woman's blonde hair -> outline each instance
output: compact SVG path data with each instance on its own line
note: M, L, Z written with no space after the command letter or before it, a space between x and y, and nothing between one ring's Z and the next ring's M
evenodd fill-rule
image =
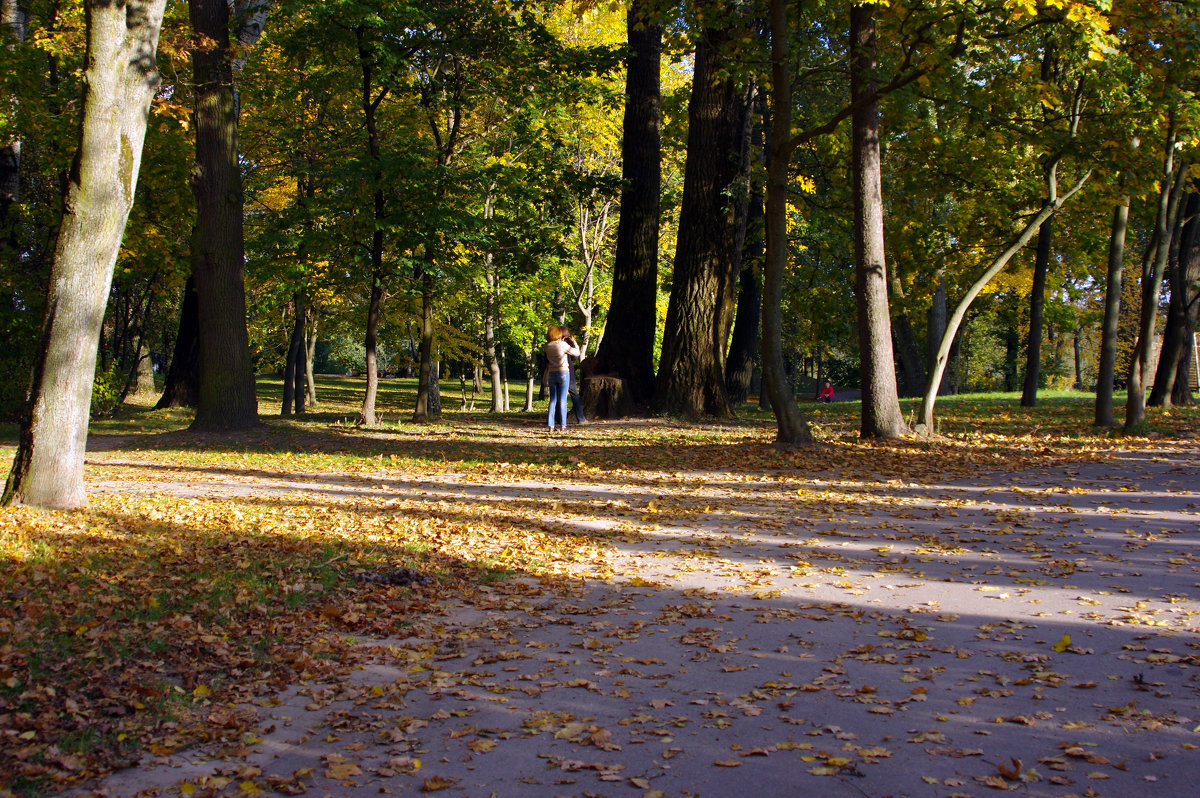
M546 338L547 342L560 340L563 336L563 328L556 324L552 324L547 328Z

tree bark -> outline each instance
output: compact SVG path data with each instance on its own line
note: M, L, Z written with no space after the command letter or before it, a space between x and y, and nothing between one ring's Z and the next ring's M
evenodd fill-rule
M657 316L659 211L661 176L660 109L660 71L662 27L651 12L647 0L632 0L627 17L629 46L622 151L622 189L614 260L611 299L603 337L588 371L619 376L625 380L626 394L635 405L650 405L656 387L653 356Z
M416 402L412 418L412 422L426 422L437 412L431 405L431 384L435 379L433 357L435 342L434 309L434 292L433 273L435 258L434 248L427 243L425 259L420 268L420 272L417 279L421 292L421 313L420 340L418 352L418 388Z
M1123 260L1129 210L1129 198L1125 197L1114 209L1111 227L1099 364L1098 368L1094 425L1101 427L1114 427L1113 398L1113 387L1115 372L1118 326L1123 277Z
M198 303L199 391L193 430L218 431L252 428L258 424L254 377L247 333L244 276L243 193L240 168L228 4L223 0L189 0L189 10L195 40L191 51L194 80L194 114L196 158L191 184L197 205L197 221L192 240L192 264Z
M318 316L315 307L310 306L308 316L309 322L306 328L305 361L306 396L305 395L306 405L310 407L316 407L318 403L316 392L314 369L316 346L318 339Z
M386 218L386 198L381 165L381 140L377 123L377 109L388 93L387 88L376 92L374 81L375 66L373 49L367 38L367 29L360 25L355 31L361 76L360 107L364 116L364 127L367 134L367 153L372 165L372 215L374 222L370 243L371 283L364 341L365 354L366 384L363 402L357 423L361 426L373 427L377 424L376 403L378 384L377 340L379 319L383 300L386 274L384 260L384 230Z
M1036 406L1040 375L1041 342L1043 335L1044 302L1045 288L1049 264L1052 233L1052 219L1047 219L1039 228L1037 241L1034 272L1030 300L1030 324L1026 346L1026 364L1022 395L1020 406L1031 408Z
M21 141L15 137L10 140L0 142L0 263L5 262L3 257L5 250L15 248L14 221L13 207L19 203L20 191ZM0 29L7 29L17 43L24 40L26 25L25 15L18 0L0 0ZM10 98L10 102L15 103L16 99Z
M1186 375L1196 315L1197 296L1200 289L1200 238L1197 234L1197 215L1200 211L1200 194L1194 187L1188 194L1179 223L1181 227L1176 256L1169 269L1167 277L1170 288L1170 301L1154 383L1148 401L1149 406L1174 406L1177 393L1182 400L1181 404L1191 404L1191 394L1185 379L1182 391L1176 391L1178 378L1181 373Z
M901 371L904 376L905 396L920 396L925 383L925 374L919 344L908 311L901 305L893 325L896 348L900 356L901 364ZM903 303L906 297L902 282L896 269L892 269L889 275L890 289L893 297Z
M1137 343L1129 374L1124 431L1129 434L1146 420L1146 384L1148 380L1154 340L1155 325L1164 272L1169 258L1171 233L1177 214L1186 168L1176 169L1175 151L1176 131L1172 120L1164 150L1159 206L1156 214L1154 256L1144 264L1141 282L1141 308Z
M174 407L195 407L198 401L199 387L199 322L194 277L189 276L185 286L178 329L171 359L165 379L163 393L155 407L159 409Z
M740 404L748 401L755 363L755 357L759 349L762 296L760 284L765 251L764 198L762 188L757 184L753 187L747 218L747 231L742 268L740 273L736 315L725 368L725 388L731 403Z
M283 380L283 393L281 415L289 415L293 413L293 405L296 414L302 414L304 410L304 365L305 357L304 334L306 312L303 296L299 291L293 294L294 315L293 326L286 359Z
M933 369L936 358L937 345L941 340L946 328L948 315L947 299L943 274L939 271L937 275L937 281L927 316L927 323L926 370L922 370L922 385L924 385L927 371ZM949 389L945 377L939 389L944 393Z
M673 277L653 406L656 411L693 417L706 416L733 417L724 386L726 302L730 303L741 257L739 227L744 230L745 207L748 201L748 140L752 94L720 66L721 53L733 36L730 27L704 29L697 45L689 113L688 144Z
M3 504L26 504L54 508L75 508L87 503L83 474L90 404L100 330L117 255L134 196L150 104L159 84L155 55L166 0L128 0L122 4L91 0L85 4L87 45L80 141L71 170L52 264L40 344L23 413L17 453L3 493Z
M767 164L764 229L765 233L765 250L762 319L762 386L759 405L767 404L775 415L777 426L776 444L782 446L791 446L812 441L811 429L799 410L785 371L782 346L782 287L787 258L787 193L790 156L793 148L790 142L792 91L786 0L771 0L769 8L771 39L771 126Z
M858 105L852 116L852 173L855 220L856 299L862 369L862 404L860 434L863 438L892 439L909 432L900 408L895 373L888 302L883 230L883 206L881 188L881 164L877 99ZM851 68L851 103L859 103L863 97L875 95L876 40L872 6L853 5L850 12Z

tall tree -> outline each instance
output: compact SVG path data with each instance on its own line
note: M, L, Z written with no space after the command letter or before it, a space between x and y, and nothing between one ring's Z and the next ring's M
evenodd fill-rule
M1200 218L1200 193L1193 180L1193 187L1188 193L1184 208L1178 221L1180 230L1175 258L1171 264L1167 276L1170 289L1170 300L1154 382L1148 402L1152 406L1186 405L1193 403L1189 384L1191 346L1197 317L1197 307L1200 303Z
M1132 432L1146 420L1146 391L1148 386L1162 283L1171 248L1172 231L1175 226L1188 169L1186 163L1180 163L1176 152L1177 128L1173 114L1168 123L1162 166L1159 182L1160 187L1152 243L1143 262L1141 277L1141 305L1137 343L1129 372L1124 429L1126 433Z
M10 208L18 202L20 190L20 167L21 141L18 137L0 135L0 253L10 245L11 233ZM12 42L19 43L25 39L25 14L18 0L0 0L0 42L10 36Z
M662 28L652 0L632 0L627 17L629 43L622 148L622 187L613 273L612 296L604 334L590 368L597 372L618 375L625 381L625 392L632 402L647 406L653 398L655 381L653 353L657 315L659 212L661 176L660 87Z
M195 38L191 50L194 81L194 111L196 162L191 183L197 206L197 220L192 242L192 263L197 296L199 384L194 430L234 430L257 426L257 404L247 329L244 274L243 194L238 143L238 125L230 28L230 4L224 0L189 0L189 13Z
M790 158L795 146L791 139L792 84L788 21L786 0L770 0L769 21L771 36L771 127L767 160L764 220L765 249L762 318L762 394L770 404L777 421L777 444L788 446L811 441L812 436L808 423L801 415L784 370L782 320L782 289L787 260L787 191Z
M1114 426L1113 401L1114 378L1116 369L1118 324L1123 282L1123 262L1129 211L1129 197L1124 197L1114 208L1113 213L1108 254L1104 309L1097 381L1094 425L1102 427Z
M854 236L857 310L862 371L862 403L860 433L863 438L896 438L908 432L899 404L892 347L883 234L883 205L881 185L881 160L876 92L876 39L873 6L854 4L850 13L851 67L850 71L851 99L855 109L852 115L852 172L855 218Z
M51 271L39 351L22 420L18 449L3 495L4 504L28 504L59 508L79 507L86 503L83 471L89 411L100 327L124 228L133 202L150 104L159 85L155 54L166 0L111 2L107 0L90 0L85 4L87 47L80 139L67 186Z
M707 7L710 13L725 17L719 27L711 23L701 31L695 54L692 92L688 108L688 145L671 292L666 319L654 401L656 411L692 416L711 415L726 417L733 415L723 385L728 314L734 303L736 278L740 268L748 205L749 142L753 87L722 66L722 52L735 37L737 11L732 3Z

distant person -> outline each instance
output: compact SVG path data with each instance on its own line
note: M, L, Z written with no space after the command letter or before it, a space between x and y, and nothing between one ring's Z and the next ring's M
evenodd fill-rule
M580 357L568 356L570 381L568 391L570 402L570 408L576 419L577 424L582 425L587 423L584 413L577 378L577 365ZM563 325L562 330L563 336L562 340L574 347L578 348L578 345L567 327Z
M580 351L573 344L563 340L563 328L556 324L548 326L545 353L548 361L547 372L547 383L549 395L548 427L550 432L554 432L556 427L561 431L566 431L567 399L570 382L570 356L579 357Z
M828 403L833 403L835 396L835 392L832 384L827 380L817 398L819 402Z

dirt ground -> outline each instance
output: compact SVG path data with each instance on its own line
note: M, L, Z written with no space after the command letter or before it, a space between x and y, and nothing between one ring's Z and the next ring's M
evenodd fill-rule
M75 794L97 796L299 794L318 796L413 795L427 791L457 796L953 796L1012 791L1041 796L1194 796L1200 773L1200 447L1195 441L1000 476L985 474L933 484L691 470L652 474L620 486L578 478L553 482L452 478L376 481L317 474L308 479L174 474L133 489L199 496L404 495L437 504L551 502L547 511L568 528L607 531L610 546L599 559L564 564L574 587L556 592L530 578L496 583L468 601L443 601L399 638L360 640L369 664L339 683L298 684L250 705L214 710L256 713L257 730L237 743L154 757ZM132 489L103 479L89 490Z

